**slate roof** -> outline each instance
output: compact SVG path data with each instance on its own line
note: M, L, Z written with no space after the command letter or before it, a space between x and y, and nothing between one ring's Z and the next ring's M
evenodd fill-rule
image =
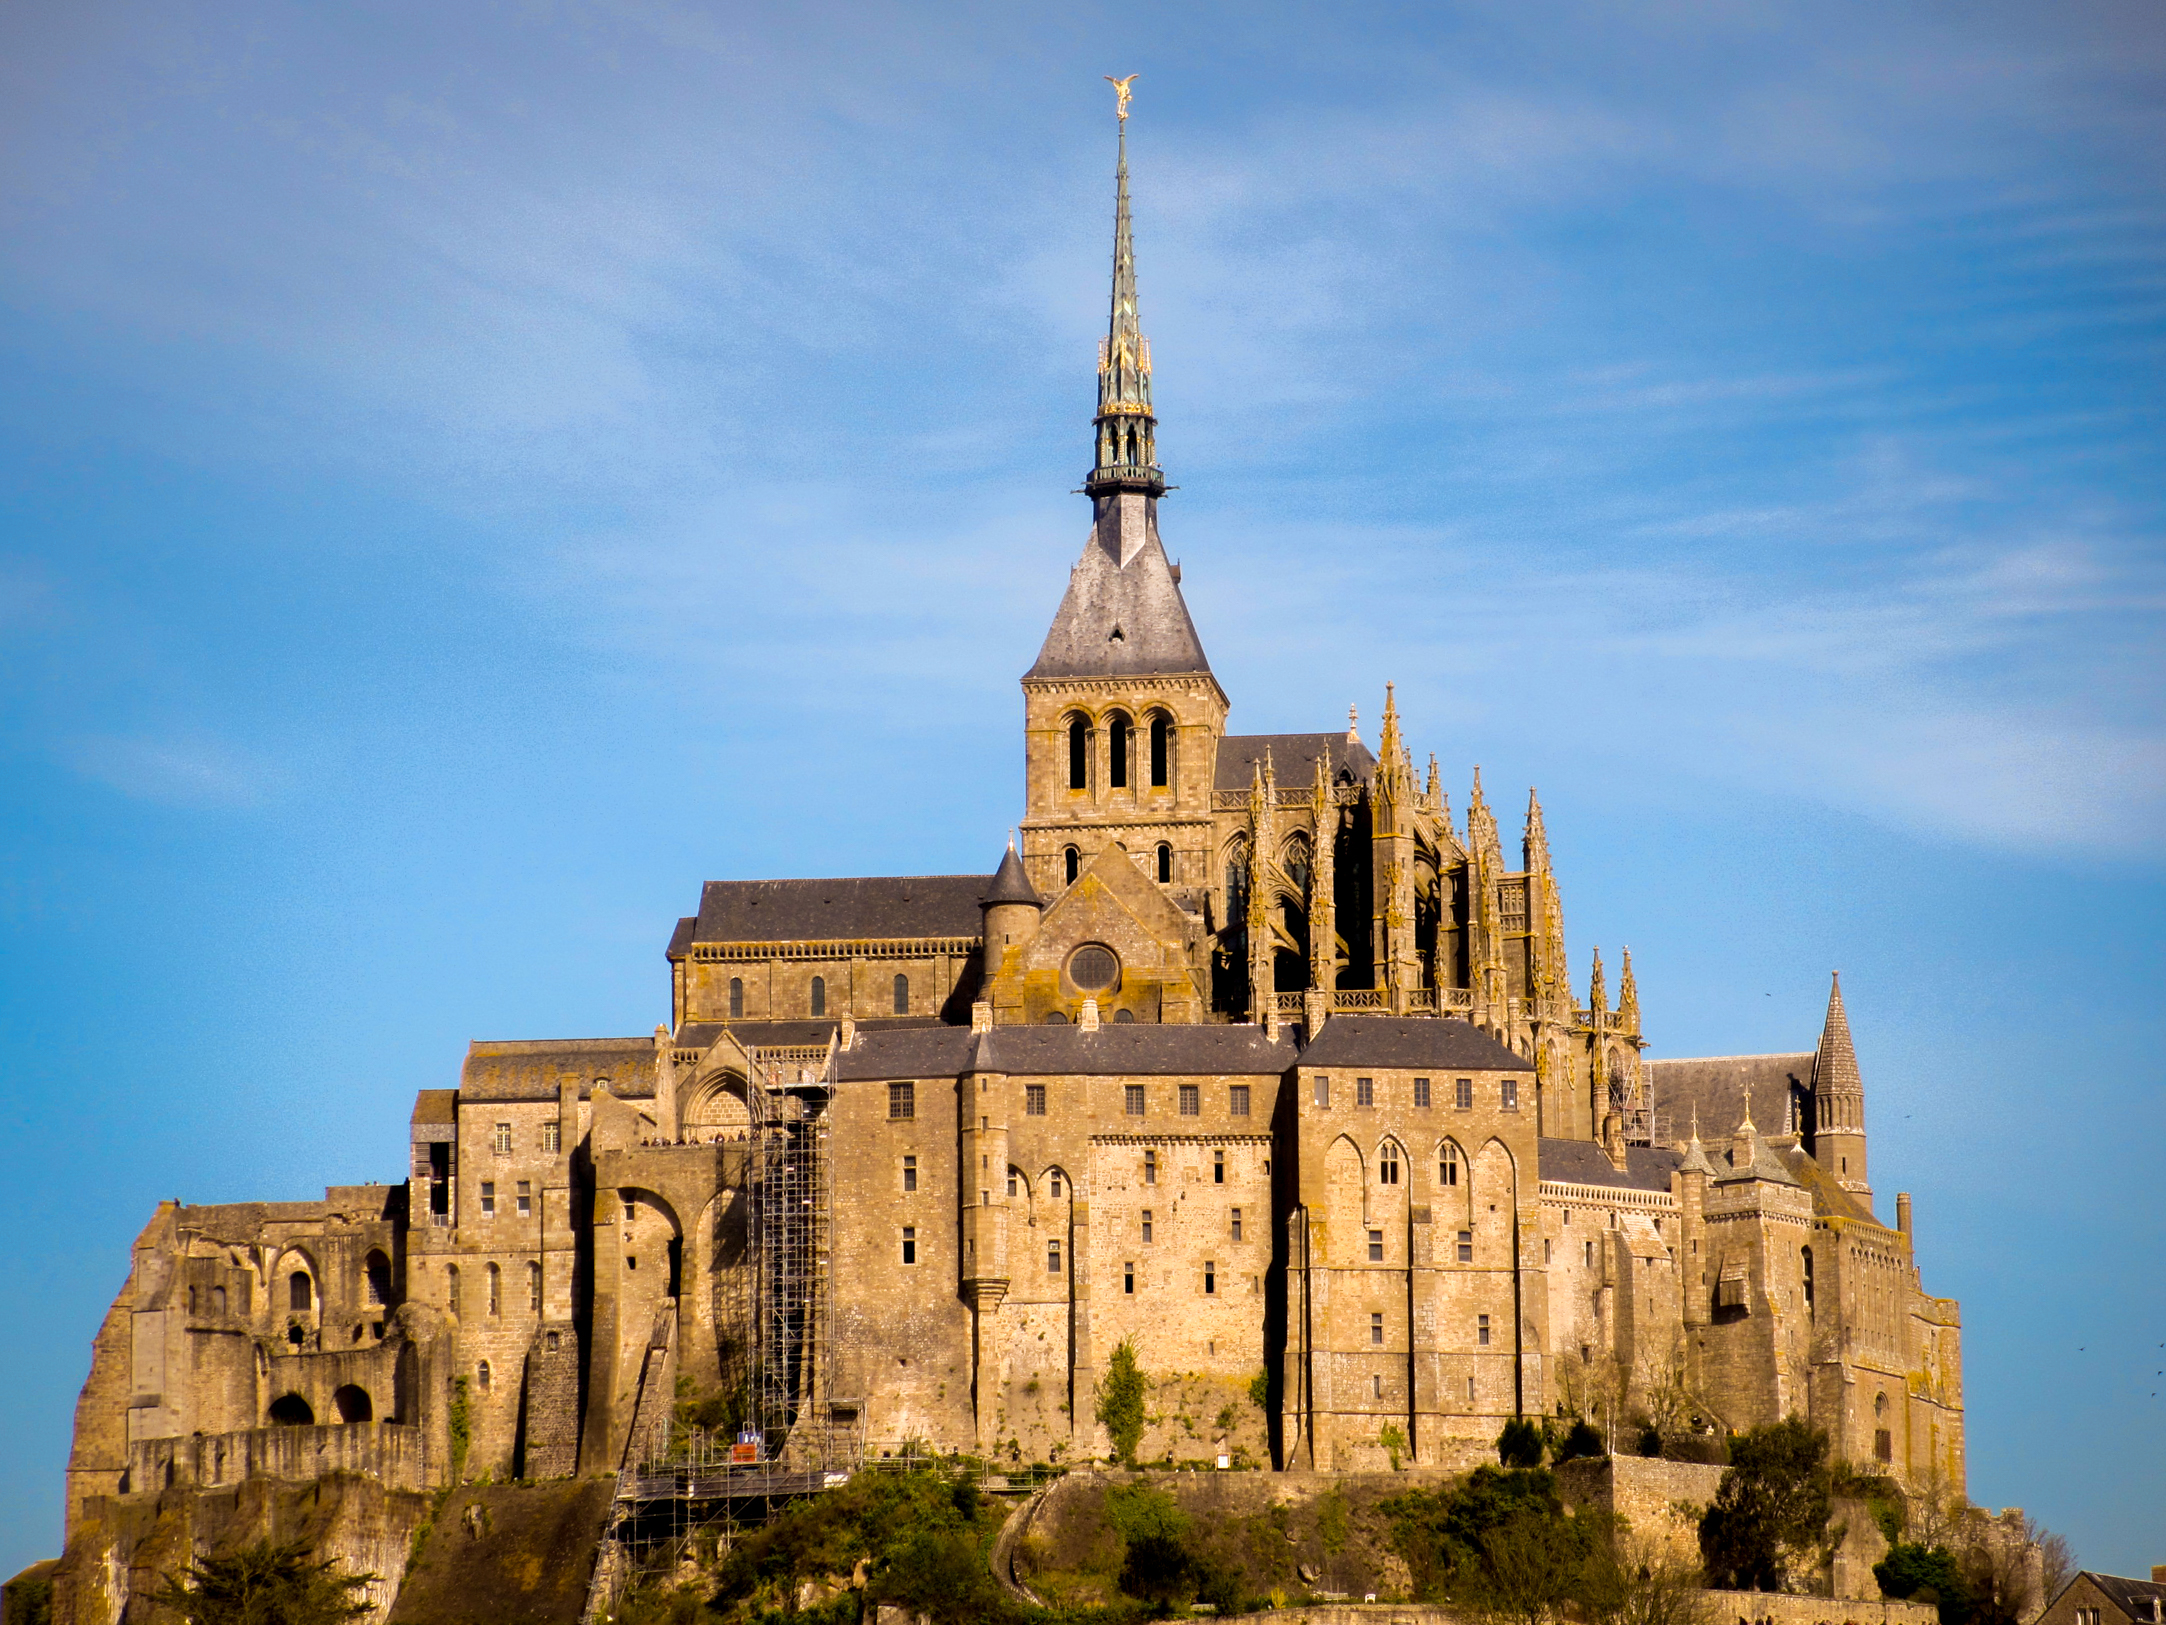
M982 874L706 882L692 940L700 943L978 936L982 930L981 900L994 878Z
M961 1027L897 1032L860 1032L857 1044L838 1059L843 1080L954 1076L977 1069L1017 1075L1152 1076L1229 1074L1280 1077L1295 1063L1297 1050L1288 1035L1272 1043L1260 1028L1246 1025L1204 1024L1109 1023L1092 1033L1076 1025L1002 1026L980 1035Z
M1620 1173L1612 1164L1600 1145L1588 1140L1543 1138L1538 1143L1538 1178L1594 1186L1664 1192L1671 1190L1671 1174L1682 1160L1681 1153L1663 1148L1636 1146L1626 1147L1626 1169Z
M1340 1015L1331 1017L1300 1058L1304 1067L1433 1067L1438 1069L1533 1072L1535 1065L1465 1021L1454 1018L1404 1018Z
M1373 777L1376 759L1367 746L1340 733L1225 736L1219 743L1213 787L1220 790L1247 790L1251 785L1255 764L1260 763L1268 749L1277 783L1282 789L1312 786L1319 755L1326 759L1328 775L1335 784L1345 772L1355 783L1367 784Z
M1814 1199L1816 1213L1825 1216L1853 1219L1876 1224L1880 1222L1863 1201L1840 1185L1802 1146L1792 1145L1776 1149L1796 1181L1810 1192Z
M982 900L986 904L1019 903L1042 907L1042 901L1029 880L1012 843L1007 849Z
M556 1100L559 1077L568 1075L578 1079L581 1099L588 1098L596 1081L607 1079L611 1092L621 1098L648 1098L654 1094L654 1039L647 1036L628 1038L471 1042L462 1073L459 1094L466 1099L521 1100Z
M1125 566L1118 561L1119 539L1094 525L1037 659L1026 678L1211 673L1173 569L1165 555L1154 526Z
M2166 1605L2166 1583L2142 1580L2082 1570L2080 1577L2087 1579L2128 1615L2136 1620L2148 1620L2154 1617L2151 1605L2154 1601Z
M697 917L680 917L675 926L665 956L674 961L682 958L694 939Z
M1787 1054L1646 1060L1644 1064L1654 1113L1667 1121L1667 1136L1681 1143L1689 1136L1695 1106L1702 1142L1726 1141L1743 1117L1748 1094L1753 1122L1764 1134L1793 1131L1792 1086L1806 1086L1812 1077L1813 1052Z

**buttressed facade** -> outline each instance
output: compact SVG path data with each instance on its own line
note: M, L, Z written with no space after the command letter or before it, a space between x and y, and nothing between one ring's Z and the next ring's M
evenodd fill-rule
M1372 746L1352 722L1301 734L1239 735L1161 541L1150 354L1139 323L1123 137L1110 325L1101 350L1088 532L1024 690L1024 801L1018 835L991 874L709 882L667 944L669 1022L644 1037L473 1043L454 1086L419 1093L401 1181L328 1190L323 1201L159 1208L96 1345L69 1466L71 1525L94 1499L355 1466L415 1488L482 1471L540 1477L634 1466L660 1440L680 1378L720 1399L761 1459L819 1459L917 1444L1043 1461L1107 1455L1094 1397L1120 1344L1158 1385L1145 1454L1327 1469L1476 1458L1510 1417L1568 1410L1679 1435L1809 1416L1851 1461L1964 1483L1959 1315L1921 1289L1905 1196L1884 1223L1869 1179L1864 1077L1835 988L1815 1047L1773 1056L1654 1060L1629 956L1570 969L1559 880L1534 796L1510 848L1476 771L1462 816L1414 756L1388 694Z

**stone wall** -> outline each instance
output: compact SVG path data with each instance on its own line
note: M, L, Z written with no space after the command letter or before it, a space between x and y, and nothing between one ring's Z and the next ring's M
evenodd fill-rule
M421 1491L431 1487L426 1437L422 1429L379 1422L309 1426L279 1426L193 1437L139 1440L130 1447L130 1465L124 1483L134 1491L153 1492L176 1487L229 1487L253 1478L305 1483L333 1473L371 1474L392 1490Z
M1593 1507L1622 1516L1632 1532L1653 1540L1678 1561L1698 1567L1698 1516L1714 1498L1725 1469L1719 1466L1622 1456L1567 1462L1555 1469L1560 1495L1569 1507Z

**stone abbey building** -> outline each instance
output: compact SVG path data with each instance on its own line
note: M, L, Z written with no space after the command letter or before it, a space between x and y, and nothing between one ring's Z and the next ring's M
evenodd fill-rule
M634 1468L659 1443L678 1387L726 1399L744 1457L817 1465L918 1445L1031 1461L1105 1456L1094 1396L1122 1343L1156 1385L1144 1454L1331 1470L1484 1456L1507 1418L1567 1410L1676 1437L1807 1415L1849 1460L1962 1487L1964 1447L1958 1310L1921 1289L1904 1196L1884 1223L1869 1177L1864 1086L1837 988L1814 1047L1791 1054L1655 1060L1630 961L1569 966L1560 885L1534 798L1510 841L1476 774L1462 815L1415 759L1388 697L1372 746L1355 728L1241 736L1160 541L1150 355L1139 326L1123 142L1109 332L1100 353L1090 527L1036 662L1022 678L1024 801L1018 836L990 874L709 882L667 943L669 1023L645 1037L473 1043L453 1086L419 1093L400 1181L329 1189L321 1201L159 1207L96 1343L69 1464L69 1520L163 1489L357 1469L414 1490L478 1472L536 1477Z

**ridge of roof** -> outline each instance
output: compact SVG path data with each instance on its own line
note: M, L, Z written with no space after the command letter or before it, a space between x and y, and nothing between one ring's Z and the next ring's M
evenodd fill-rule
M937 937L975 937L983 931L980 900L993 877L978 875L871 876L711 881L704 883L692 941L703 943Z
M1303 1066L1429 1066L1475 1070L1533 1072L1535 1065L1470 1023L1454 1017L1402 1017L1338 1014L1327 1020L1300 1058Z

